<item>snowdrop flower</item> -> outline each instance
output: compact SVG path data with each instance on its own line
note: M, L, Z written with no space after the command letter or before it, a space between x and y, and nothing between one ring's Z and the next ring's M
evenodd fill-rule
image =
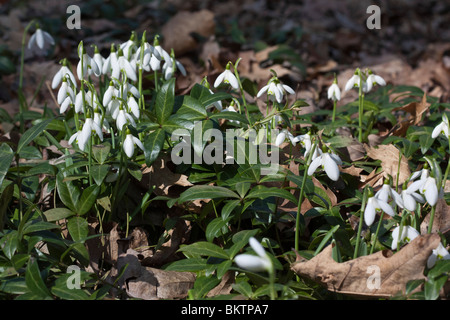
M273 267L272 262L270 258L264 249L264 247L253 237L249 238L249 243L251 247L255 252L257 256L249 254L240 254L236 256L234 260L239 267L247 270L256 272L265 271L272 271Z
M147 42L143 42L145 43L139 47L136 52L134 56L134 60L135 60L137 65L140 66L141 62L141 53L143 50L143 55L142 68L147 71L151 71L151 67L150 62L153 55L157 61L161 61L161 57L158 51L151 45Z
M386 181L381 188L375 195L376 198L382 201L387 202L391 199L401 208L405 207L404 206L402 198L398 192L390 186L389 182L387 181Z
M221 110L221 112L237 112L235 108L234 107L234 99L229 106ZM241 124L240 123L240 121L232 120L227 120L231 123Z
M116 62L111 64L112 70L111 78L118 80L122 71L127 77L127 78L133 81L137 81L137 78L135 69L131 64L125 57L122 52L119 48L118 58Z
M130 124L134 127L136 127L136 124L134 120L130 114L124 111L122 107L119 107L118 112L112 115L112 116L116 121L116 125L118 130L123 130L123 127L127 124L129 123Z
M407 188L412 192L418 191L425 196L426 201L432 206L436 204L439 197L439 193L436 180L435 178L430 176L428 169L421 169L421 179L414 182ZM425 202L423 197L421 203ZM412 178L418 176L414 174Z
M116 90L113 81L110 81L108 88L105 92L102 101L104 107L105 105L105 107L109 105L112 99L115 99L116 95Z
M442 116L442 122L436 126L432 132L431 136L433 139L440 135L442 133L448 140L449 138L450 133L449 126L450 126L448 118L446 114L444 113Z
M370 91L371 90L373 86L377 84L381 86L385 86L386 84L385 80L380 76L378 75L373 74L370 70L369 72L369 75L366 80L363 87L363 91L366 93Z
M132 57L133 50L137 49L136 48L135 40L136 36L136 34L133 30L130 37L130 39L120 45L120 49L122 50L124 55L126 59L130 61Z
M102 74L106 75L112 72L112 66L116 64L117 64L118 57L117 54L114 44L112 44L111 47L109 56L104 60L102 67Z
M71 70L69 69L67 60L65 58L62 63L62 66L54 76L52 80L52 84L51 85L52 89L56 89L60 84L61 83L63 78L69 77L72 85L76 88L77 88L77 83L75 78Z
M216 79L214 83L214 87L216 88L223 82L228 84L232 86L231 87L235 89L239 89L239 85L236 77L230 70L231 62L229 62L226 67L226 68Z
M160 46L158 37L157 34L154 38L154 44L153 42L154 49L154 53L151 55L150 62L149 61L152 70L159 70L161 67L161 61L164 60L168 60L170 59L170 55Z
M405 208L410 211L415 211L417 208L417 202L421 203L425 202L422 196L409 187L401 191L401 196L404 207Z
M69 98L73 101L75 99L75 95L73 90L72 89L68 84L66 78L64 78L61 86L58 92L57 97L57 103L61 105L66 98L71 97Z
M335 101L339 101L341 97L341 92L337 83L336 78L333 83L328 89L327 93L328 95L328 99Z
M308 175L311 176L316 170L320 165L326 173L329 178L334 181L338 181L340 173L338 165L342 165L342 161L338 155L331 153L327 152L323 152L315 158L311 163L308 169Z
M141 141L137 138L132 135L129 129L127 129L126 136L124 140L123 147L123 149L126 155L130 158L133 156L136 144L143 152L144 148L144 147Z
M94 54L92 59L94 60L97 65L99 70L99 74L101 74L103 69L103 65L105 61L105 59L100 53L97 46L95 46L94 49Z
M283 129L277 136L275 142L275 144L277 147L281 145L286 139L287 138L290 140L294 147L296 145L297 141L292 134L292 133L285 129Z
M364 220L367 226L371 226L373 224L377 212L382 211L386 213L391 216L394 216L395 214L393 209L387 202L377 198L374 196L369 196L364 213Z
M412 227L410 226L403 226L402 230L402 234L400 238L399 232L400 234L400 226L398 226L393 230L392 235L392 242L391 247L392 251L397 249L397 244L400 242L405 241L409 242L416 238L416 237L420 235L418 231Z
M432 268L435 264L437 260L450 260L450 255L449 253L442 244L443 243L440 243L437 248L432 250L432 254L430 256L427 261L427 266L428 268Z
M102 116L99 112L97 107L94 112L93 122L97 124L97 125L103 129L108 130L110 129L110 126L106 118L103 118L103 125L102 122Z
M34 46L36 46L40 49L43 50L46 43L50 43L49 44L54 46L55 42L53 38L48 32L44 31L38 27L37 27L35 32L30 38L28 44L28 49L32 50Z
M309 131L307 134L301 135L295 137L294 140L296 143L300 143L303 148L305 148L305 152L304 157L306 158L311 150L312 146L311 135ZM322 153L320 149L316 148L315 147L314 153L312 156L312 158L313 160Z
M162 68L162 71L164 75L164 79L167 80L171 78L176 71L177 70L179 70L183 76L186 76L186 71L183 65L177 60L173 57L169 59L165 60L165 62Z
M361 83L361 80L357 70L353 75L347 82L345 86L344 90L347 91L351 90L352 88L359 87Z
M138 119L140 115L139 107L134 97L130 92L128 95L127 105L128 107L128 111L132 113L136 119Z
M274 77L269 80L269 83L265 86L261 88L257 94L257 98L261 97L260 96L266 92L272 101L276 100L279 103L281 103L284 95L286 94L286 92L290 94L295 94L294 90L290 87L286 85L280 83L280 82L277 77Z
M80 53L79 55L80 59L77 65L77 75L80 80L83 79L86 75L90 75L93 73L97 76L101 75L101 71L98 66L94 59L89 56L86 52L83 46L80 49Z
M101 141L103 141L103 136L102 131L98 124L94 122L92 118L88 117L86 119L81 131L78 131L70 137L69 141L68 142L70 146L75 140L80 148L83 152L85 149L85 147L90 137L91 137L92 131L95 131L100 138Z

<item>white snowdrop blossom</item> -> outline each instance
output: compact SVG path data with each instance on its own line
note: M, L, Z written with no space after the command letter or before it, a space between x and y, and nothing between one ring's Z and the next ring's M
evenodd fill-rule
M144 147L141 141L137 138L132 135L128 129L125 140L124 138L123 149L126 155L130 158L133 156L135 148L135 145L137 145L143 152L144 148Z
M342 161L338 155L331 153L327 152L323 152L315 158L311 163L308 169L308 175L311 176L316 170L320 165L326 173L331 180L336 181L339 179L340 171L338 165L342 165Z
M61 105L66 98L70 98L73 102L75 100L75 96L74 92L71 87L67 82L66 78L64 78L61 86L58 92L57 97L57 103Z
M401 208L405 207L404 206L402 198L398 192L389 185L389 183L384 183L382 187L377 192L375 195L376 198L381 200L385 202L389 202L390 200L394 200L395 203Z
M347 82L345 86L344 90L347 91L351 90L352 88L359 87L361 83L361 80L359 75L357 74L353 74L353 75Z
M97 65L98 69L99 75L103 73L103 64L104 64L106 59L101 55L99 51L97 46L95 46L94 54L92 59L94 60Z
M106 118L104 116L103 121L103 125L102 122L102 116L98 111L98 109L97 108L94 112L93 116L93 120L97 125L103 129L108 130L110 129L110 126Z
M92 131L95 131L99 137L102 142L103 140L103 136L102 131L98 124L94 122L92 118L86 118L86 119L81 131L78 131L71 136L68 142L70 146L75 140L82 151L84 151L87 143L90 137L91 137Z
M30 38L28 44L28 49L33 49L36 45L39 49L43 50L46 43L50 43L49 44L54 46L55 42L52 36L47 32L38 27L35 32Z
M136 127L136 124L132 116L128 113L122 108L119 107L119 108L116 114L113 114L112 117L115 118L116 122L117 129L119 130L123 130L123 127L128 124L130 124L134 127Z
M107 90L105 92L103 96L102 102L105 107L109 105L112 100L116 98L116 90L113 81L110 81L110 83Z
M133 95L131 93L129 94L128 95L127 105L128 107L128 111L132 113L135 118L138 119L140 115L140 112L138 104L135 99Z
M77 65L77 75L79 80L83 79L87 75L91 75L92 73L97 76L101 75L101 71L98 66L95 60L89 56L86 52L84 48L81 48L82 53L80 53L79 57L80 59Z
M249 238L249 243L251 247L255 252L257 256L249 254L240 254L235 257L234 261L240 268L255 272L266 271L270 272L273 268L272 262L270 258L266 252L263 246L253 237Z
M272 101L276 100L279 103L281 103L284 95L287 93L291 94L295 94L294 90L290 87L286 85L280 83L280 82L277 77L273 77L273 78L269 80L269 83L261 88L257 94L257 99L261 96L266 92L269 97Z
M427 266L428 268L432 268L438 260L450 260L450 254L446 248L440 242L437 248L432 250L432 254L429 257L427 261Z
M406 188L403 189L401 193L401 197L405 208L410 211L415 211L417 208L417 202L421 203L425 202L422 196L416 192L417 190L420 186L420 181L417 181L412 184Z
M132 64L126 59L121 50L119 50L118 58L116 62L111 61L112 72L111 77L116 80L119 79L121 73L125 74L127 78L133 81L137 81L136 71Z
M172 58L165 60L165 63L163 64L162 71L164 75L164 79L166 80L170 79L177 70L179 70L182 75L186 77L186 71L183 65L177 60L173 58Z
M239 89L239 86L238 81L235 75L230 71L230 67L231 63L229 62L226 67L226 68L216 79L214 83L214 87L218 87L222 82L231 85L231 87L235 89Z
M66 60L65 59L62 66L54 76L52 80L52 84L51 85L52 89L56 89L61 83L63 78L65 78L69 77L72 85L76 88L77 88L77 83L75 78L71 70L68 68Z
M398 243L403 241L410 242L414 239L420 235L418 231L412 227L410 226L403 226L402 230L402 234L400 238L400 226L398 226L393 230L392 235L392 242L391 247L392 251L397 249L397 245Z
M428 203L433 206L437 203L439 196L439 192L436 180L435 178L430 176L428 169L421 169L421 176L420 180L414 181L408 188L409 192L414 192L419 191L419 193L423 195ZM426 201L422 198L420 199L423 200L418 202L424 203ZM415 175L412 176L415 177Z
M111 73L112 71L112 66L116 64L117 64L118 57L114 44L112 44L109 56L104 60L102 67L102 74L106 75Z
M370 73L365 82L363 86L363 91L366 93L370 91L373 87L373 86L377 84L381 86L385 86L386 84L385 80L380 76L378 75L376 75L370 72Z
M433 130L431 136L433 139L437 137L442 133L448 140L449 138L450 133L449 126L450 126L448 118L446 114L444 113L442 116L442 122L437 125Z
M364 220L367 226L371 226L373 223L375 219L376 213L382 211L391 216L392 216L396 215L392 207L385 201L381 199L376 198L375 196L372 196L368 198L366 206L364 212Z
M290 140L294 147L296 145L297 141L294 137L291 132L290 133L287 129L283 129L277 136L275 142L275 144L277 147L281 145L286 139L287 138Z
M327 92L328 98L329 99L333 101L339 101L341 97L341 92L339 87L336 82L332 82L334 83L329 87Z

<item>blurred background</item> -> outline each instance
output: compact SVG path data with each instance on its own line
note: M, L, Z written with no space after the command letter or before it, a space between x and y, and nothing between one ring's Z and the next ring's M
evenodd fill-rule
M156 34L160 35L162 46L169 51L171 47L188 72L187 76L178 78L177 87L180 93L186 92L206 75L211 82L222 71L227 62L242 58L239 68L242 77L249 78L258 89L271 77L270 69L275 70L282 81L296 89L298 98L306 99L314 108L330 107L326 97L326 90L336 72L341 88L357 67L370 67L390 83L414 85L444 101L448 100L450 84L450 1L425 1L411 0L381 1L355 0L330 1L326 0L273 1L265 0L202 0L126 1L122 0L64 1L53 0L35 1L2 1L0 7L0 107L11 113L17 112L17 90L20 53L24 28L33 19L38 19L42 28L54 37L56 44L46 52L38 54L29 50L25 52L24 88L27 99L32 99L38 83L43 83L33 106L38 109L44 104L55 106L47 83L59 68L59 61L67 57L75 66L78 60L76 49L81 39L92 54L92 44L97 45L104 57L108 56L111 43L119 44L128 40L133 30L140 37L144 30L150 43ZM366 23L371 14L366 11L371 4L380 7L380 29L368 29ZM66 12L70 4L80 7L80 29L69 29L66 22L73 12ZM349 92L342 100L354 98ZM35 31L31 27L26 39Z

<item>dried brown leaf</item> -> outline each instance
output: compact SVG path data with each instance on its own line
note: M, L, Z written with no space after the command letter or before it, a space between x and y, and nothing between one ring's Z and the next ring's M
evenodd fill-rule
M450 232L450 205L449 207L444 199L439 199L436 205L434 220L433 219L432 233L439 232L446 234ZM425 233L428 231L428 227L430 218L430 213L424 219L420 227L421 233Z
M381 164L383 171L383 176L387 179L389 174L396 181L398 174L399 178L399 185L403 184L409 177L411 173L409 168L408 161L405 157L402 157L399 168L399 163L400 155L399 151L394 145L391 144L387 145L380 145L376 147L370 147L365 145L366 150L369 157L375 160L381 160Z
M438 245L440 241L440 237L436 234L427 234L416 238L410 243L405 246L398 252L394 254L389 250L380 251L370 255L364 256L348 261L341 263L336 262L332 257L332 249L334 244L329 245L320 253L309 261L298 261L291 266L292 270L301 276L307 277L321 284L331 291L347 294L365 296L391 297L399 292L404 292L407 282L414 279L425 279L423 272L428 259L432 252ZM380 284L379 289L368 285L370 276L373 275L373 267L379 268Z

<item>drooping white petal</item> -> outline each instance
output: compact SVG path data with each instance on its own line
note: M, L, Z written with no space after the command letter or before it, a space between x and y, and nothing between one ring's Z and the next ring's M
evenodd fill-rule
M323 157L319 156L312 161L308 169L308 175L311 176L322 163L322 158Z
M144 147L142 142L136 137L133 136L133 140L136 145L143 151L144 151Z
M431 177L428 177L423 187L422 188L422 193L424 194L427 201L431 206L433 206L437 203L438 197L438 189L437 187L435 178Z
M376 211L374 201L376 201L376 199L372 197L370 197L367 202L367 204L364 213L364 220L367 226L371 226L373 223L375 219Z
M286 135L284 131L281 131L277 136L275 141L275 145L278 146L279 146L285 141Z
M270 85L266 85L262 87L257 94L257 98L258 98L268 90L269 86Z
M381 200L377 200L379 208L380 208L387 214L393 217L395 214L394 210L393 209L388 203Z
M221 84L225 77L225 73L224 72L220 74L219 75L216 79L214 83L214 87L218 87Z
M266 260L261 258L261 257L248 254L238 254L234 259L235 262L240 268L255 272L259 272L263 271L268 270L269 265L268 267Z
M252 236L249 240L249 243L252 248L261 258L265 258L267 257L267 253L265 251L264 247L253 237Z
M36 31L36 41L37 45L41 50L42 48L43 50L45 41L44 40L44 36L42 31L39 27Z
M411 194L406 191L408 190L403 190L402 193L402 200L405 208L410 211L415 211L417 207L417 206L416 202L414 198Z
M331 157L329 153L325 153L324 155L323 153L323 164L325 171L327 175L331 180L336 181L339 179L339 174L340 174L338 165L336 163Z
M131 134L127 134L127 135L124 141L123 148L127 156L130 158L133 156L134 152L134 143Z

